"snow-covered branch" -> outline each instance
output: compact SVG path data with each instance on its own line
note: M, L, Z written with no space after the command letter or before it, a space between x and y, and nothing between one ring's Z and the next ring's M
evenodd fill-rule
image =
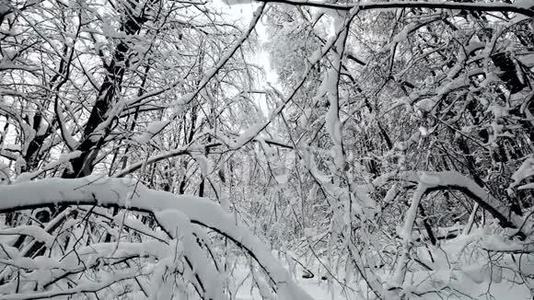
M496 218L503 227L512 227L518 229L519 233L528 234L532 231L532 221L522 217L509 210L509 206L497 199L477 184L469 177L455 171L429 172L423 172L408 171L404 172L395 172L386 174L374 180L373 185L380 186L389 180L404 181L411 182L415 184L423 183L422 188L423 190L421 196L433 191L450 189L461 191L478 203L480 207L486 210L495 218Z
M247 229L242 225L238 223L217 204L208 199L189 196L175 196L170 193L151 190L132 179L119 179L91 176L86 178L68 180L64 179L48 179L5 186L0 186L0 211L2 212L53 205L81 204L108 207L119 207L148 212L153 212L166 231L180 236L179 230L188 222L212 229L234 241L255 259L264 270L272 282L280 299L312 299L295 284L285 269L277 261L263 244ZM194 266L198 270L203 270L203 266Z

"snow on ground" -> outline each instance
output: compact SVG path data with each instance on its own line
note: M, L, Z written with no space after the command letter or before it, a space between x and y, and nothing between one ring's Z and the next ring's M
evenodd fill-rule
M302 278L294 280L300 287L316 300L341 299L361 299L354 293L350 293L348 296L343 293L342 289L337 286L329 285L327 281L322 280L319 278L306 279ZM257 288L251 289L251 281L248 270L241 269L239 274L235 276L242 279L248 276L247 280L242 285L237 292L235 300L263 300Z

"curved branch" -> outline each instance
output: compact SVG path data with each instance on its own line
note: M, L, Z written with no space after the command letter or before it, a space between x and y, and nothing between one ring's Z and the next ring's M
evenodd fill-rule
M481 207L489 212L493 217L497 219L502 227L507 228L517 228L519 235L524 236L528 235L532 229L532 222L518 215L511 210L497 199L490 194L468 177L456 171L430 172L423 172L407 171L409 172L389 173L378 178L372 183L379 186L389 180L394 180L407 181L417 183L424 183L425 188L422 196L433 191L451 189L460 191L474 200Z
M255 237L252 233L228 214L216 203L208 199L185 195L177 196L167 192L151 190L133 179L90 176L77 179L67 179L53 178L4 186L0 186L0 213L11 212L15 210L27 209L52 205L69 205L73 204L94 205L105 207L118 207L159 214L169 211L178 211L184 214L192 223L211 228L230 238L255 258L276 286L279 298L284 299L312 299L309 295L297 286L295 284L286 270L277 261L259 239ZM172 233L175 228L163 228Z

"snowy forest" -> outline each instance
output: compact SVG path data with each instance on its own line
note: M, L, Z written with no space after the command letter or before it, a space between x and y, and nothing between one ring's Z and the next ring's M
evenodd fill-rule
M378 299L534 299L534 0L360 0L346 1L306 0L0 0L0 299L279 299L283 300Z

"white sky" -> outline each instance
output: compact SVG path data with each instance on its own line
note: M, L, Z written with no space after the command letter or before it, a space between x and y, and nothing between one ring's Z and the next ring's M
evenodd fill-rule
M239 3L240 0L213 0L213 5L218 8L220 8L223 12L228 14L229 18L233 21L239 22L245 27L249 25L252 18L253 13L259 5L258 3L244 2L246 3ZM269 54L263 49L262 45L269 41L269 35L266 28L261 19L256 26L255 31L258 35L259 47L254 57L250 58L253 63L262 67L265 71L266 81L272 85L276 85L278 78L276 72L271 68ZM231 4L226 4L229 2L234 2Z

